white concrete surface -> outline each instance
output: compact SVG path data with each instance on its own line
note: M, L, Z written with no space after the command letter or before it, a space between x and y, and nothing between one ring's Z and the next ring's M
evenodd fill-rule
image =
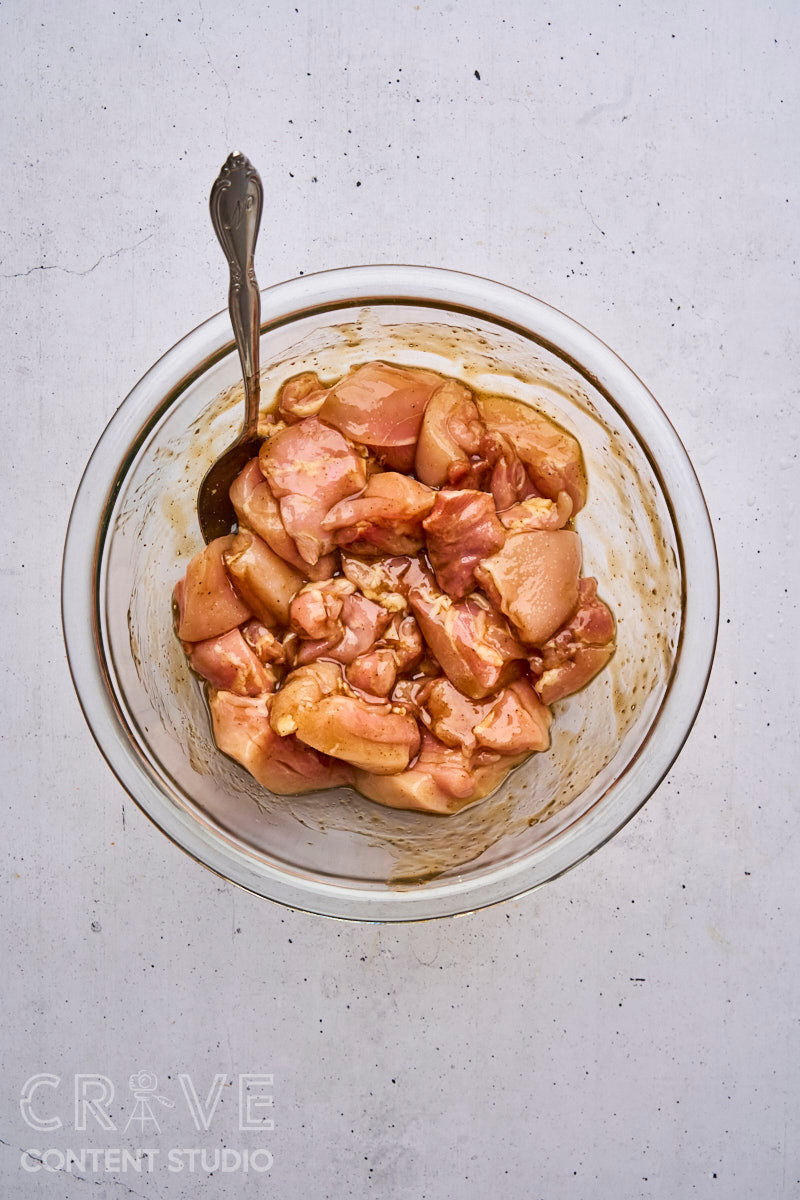
M0 264L5 333L3 544L3 979L0 1192L7 1197L379 1197L389 1200L788 1197L800 1193L798 978L797 494L798 404L798 10L790 0L655 4L644 0L450 2L243 0L242 4L13 0L1 10L5 129ZM95 438L138 376L184 332L225 304L224 267L207 218L206 192L227 152L241 147L260 167L268 194L257 265L262 284L324 267L383 260L432 263L487 275L530 291L577 317L621 353L655 392L685 441L705 489L719 543L723 601L720 643L707 701L678 764L639 816L595 858L530 897L461 919L401 928L350 926L283 910L226 886L170 845L123 794L96 751L72 693L61 642L58 605L59 562L70 501ZM119 1148L160 1148L149 1176L101 1159L76 1172L23 1170L20 1149ZM100 1073L115 1082L114 1132L74 1128L73 1074ZM170 1170L168 1149L268 1148L270 1171ZM272 1074L274 1131L239 1132L236 1105L239 1073ZM134 1109L128 1077L143 1070L158 1076L160 1135L121 1131ZM216 1073L227 1076L209 1133L195 1130L178 1083L186 1072L204 1098ZM62 1118L61 1129L35 1133L18 1106L25 1080L46 1072L62 1081L34 1092L33 1112Z

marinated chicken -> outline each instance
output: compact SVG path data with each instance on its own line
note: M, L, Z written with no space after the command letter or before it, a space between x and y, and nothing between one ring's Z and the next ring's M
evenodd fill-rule
M176 630L192 669L206 684L215 743L269 791L289 795L347 785L385 806L447 816L486 797L529 755L549 750L552 705L587 685L608 662L615 648L615 618L597 594L597 580L581 576L581 542L570 521L586 503L588 486L577 440L544 415L511 398L473 394L462 382L424 370L370 361L328 387L309 371L283 384L260 451L245 467L230 488L239 531L210 543L192 559L173 593Z

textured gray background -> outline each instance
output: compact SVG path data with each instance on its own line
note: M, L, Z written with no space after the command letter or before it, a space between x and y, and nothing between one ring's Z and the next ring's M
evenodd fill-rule
M222 4L11 2L0 10L5 160L0 245L5 336L3 543L3 961L1 1194L16 1197L219 1196L446 1198L786 1197L800 1192L798 1108L797 518L798 378L798 11L793 3L528 2L243 2L225 17ZM260 167L268 196L257 264L261 284L349 262L416 261L484 274L532 292L576 317L614 347L651 386L685 441L705 489L719 545L723 602L719 650L705 706L677 766L637 818L591 861L527 898L467 917L406 928L350 926L283 910L223 884L172 847L124 796L95 750L71 690L61 641L57 595L60 557L70 501L95 439L136 378L182 334L225 304L224 266L207 218L207 190L227 152L241 147ZM160 1147L268 1145L275 1158L270 1174L85 1173L85 1179L20 1170L20 1147L136 1146L127 1136L71 1128L72 1073L100 1071L116 1082L120 1125L130 1116L129 1074L155 1071L163 1095L178 1100L176 1073L189 1071L203 1092L214 1073L273 1072L276 1128L269 1136L237 1133L233 1085L208 1135L199 1137L181 1108L161 1109ZM18 1092L29 1075L49 1070L63 1080L40 1104L65 1120L57 1134L34 1134L20 1119Z

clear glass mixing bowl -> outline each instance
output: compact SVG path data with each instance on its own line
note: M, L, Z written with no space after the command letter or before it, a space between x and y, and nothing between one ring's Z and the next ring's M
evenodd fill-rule
M183 338L136 385L101 436L80 484L67 531L62 586L64 632L74 683L91 731L118 780L160 828L193 857L228 879L266 897L317 913L376 921L429 918L471 910L525 892L572 867L616 833L656 788L681 749L702 700L713 656L718 614L717 562L709 518L695 474L675 431L647 389L616 355L582 326L537 299L481 278L423 267L367 266L325 272L280 284L262 292L262 396L268 401L283 379L308 368L329 379L372 357L432 367L482 389L512 395L541 409L578 435L589 476L589 503L576 522L584 550L584 574L595 574L618 620L618 648L609 668L582 692L556 705L551 752L530 756L489 799L447 819L383 809L348 789L287 799L265 791L214 746L201 689L189 670L172 628L171 588L201 543L195 512L196 491L208 466L235 436L241 417L241 382L227 312L220 313Z

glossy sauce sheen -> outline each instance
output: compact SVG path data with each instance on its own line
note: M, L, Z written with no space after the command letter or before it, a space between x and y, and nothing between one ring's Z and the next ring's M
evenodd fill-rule
M240 527L236 536L217 539L196 555L176 589L177 631L194 670L207 681L216 744L272 792L289 795L347 783L382 805L447 815L488 796L523 758L550 747L551 704L581 688L608 663L614 648L615 624L592 579L580 579L580 539L568 525L587 497L581 446L549 418L510 398L474 394L462 382L428 371L375 361L354 369L330 387L308 372L283 383L276 414L261 424L264 443L230 488Z

